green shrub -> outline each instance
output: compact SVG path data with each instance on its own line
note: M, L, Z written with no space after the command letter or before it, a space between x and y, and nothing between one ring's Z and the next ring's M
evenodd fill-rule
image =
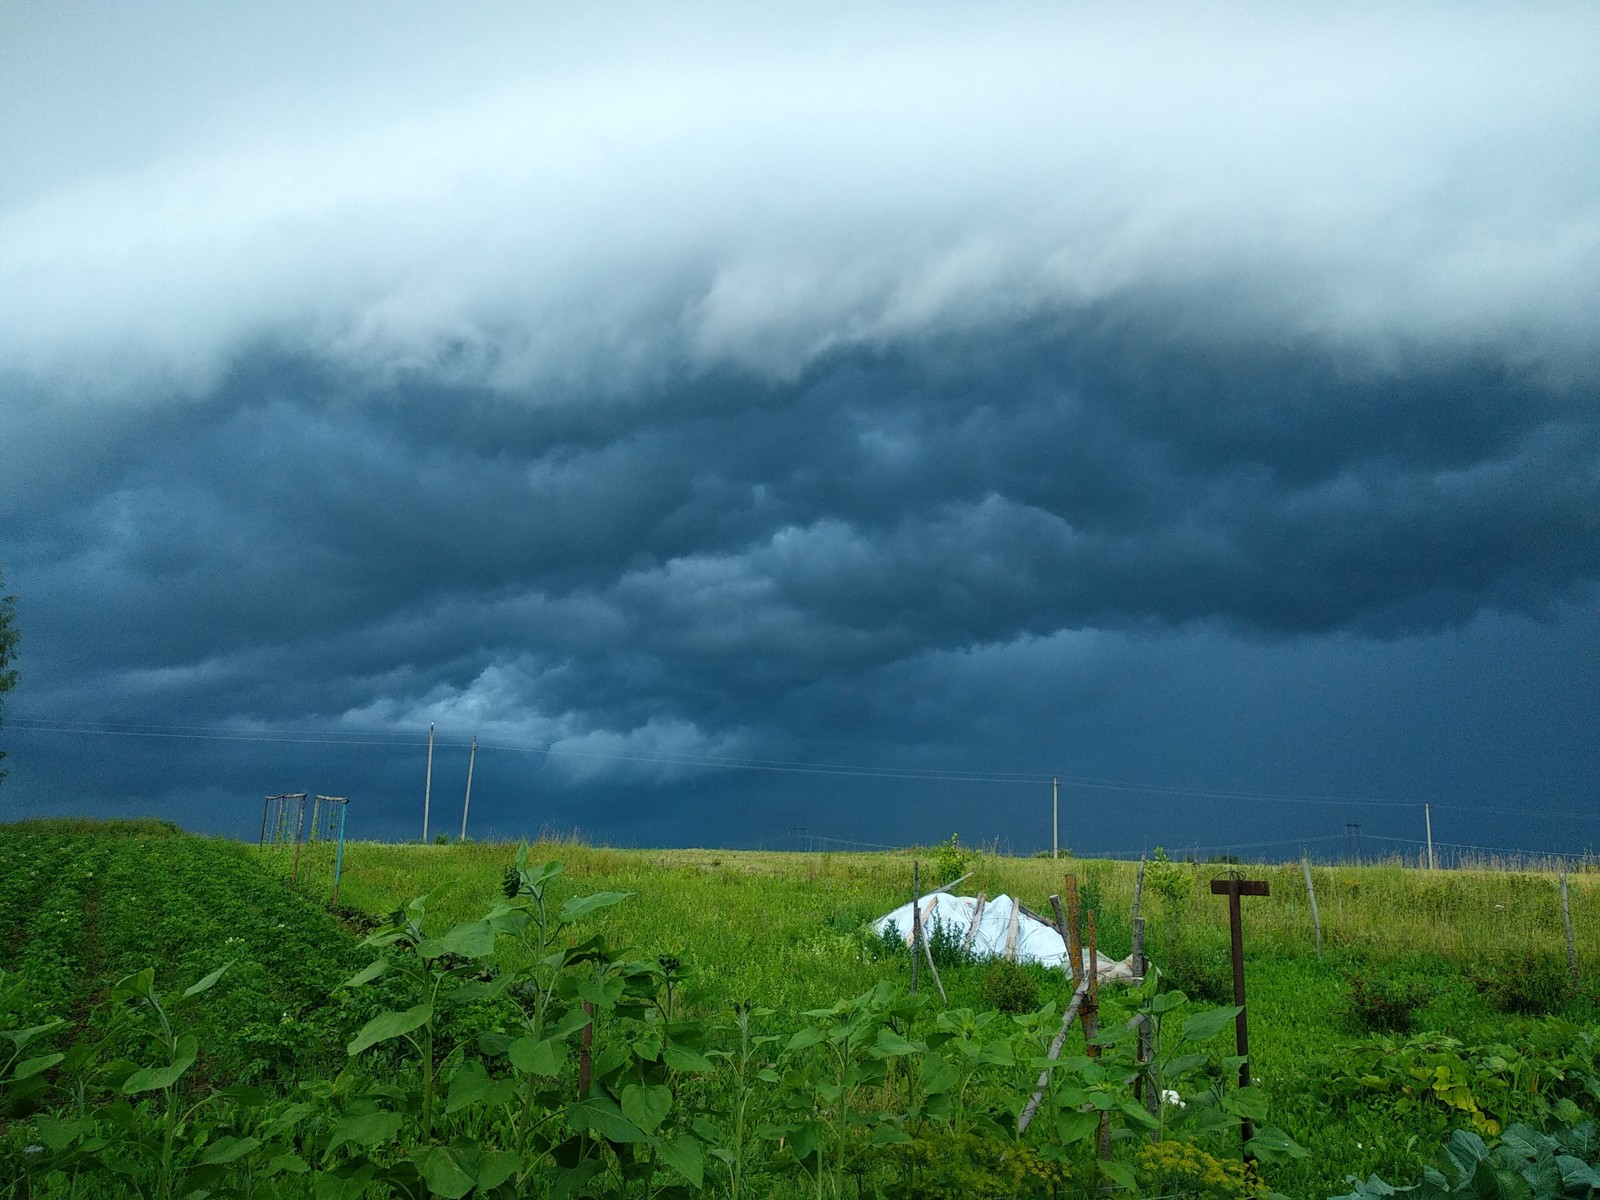
M1416 1028L1418 1011L1430 998L1427 988L1414 977L1393 974L1371 967L1360 967L1347 973L1344 979L1345 997L1342 1012L1346 1022L1360 1032L1381 1032L1406 1033Z
M1156 846L1152 860L1147 865L1145 878L1147 886L1161 898L1167 912L1179 912L1188 907L1194 892L1192 869L1189 865L1172 862L1163 847Z
M1474 973L1473 985L1499 1012L1535 1016L1559 1012L1576 994L1563 958L1524 947L1479 964Z
M985 1002L1002 1012L1012 1014L1032 1012L1038 1007L1038 983L1031 973L1019 963L997 958L991 961L984 970L980 986Z
M935 849L935 867L940 884L948 884L959 878L966 872L970 856L968 852L960 846L958 834L952 833L948 841L937 845Z
M1164 986L1182 991L1191 998L1221 1004L1233 1003L1231 953L1227 936L1218 930L1194 929L1174 933L1160 940L1149 952L1163 978Z

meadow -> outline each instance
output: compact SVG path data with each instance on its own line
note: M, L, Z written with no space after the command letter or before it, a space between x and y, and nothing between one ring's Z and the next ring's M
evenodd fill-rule
M1314 868L1324 950L1318 959L1300 864L1242 869L1271 889L1244 902L1252 1087L1235 1084L1225 904L1207 888L1223 865L1149 863L1141 903L1159 981L1103 992L1097 1054L1074 1028L1026 1138L1015 1125L1072 988L1058 972L965 960L956 946L936 946L948 1007L923 983L911 999L905 947L867 934L866 922L910 899L912 855L613 850L569 843L517 847L354 844L346 848L338 908L330 910L331 847L291 857L142 824L113 827L43 823L0 828L0 1019L15 1050L2 1068L11 1195L952 1195L1330 1196L1353 1193L1347 1176L1414 1183L1433 1165L1464 1194L1588 1194L1584 1130L1600 1101L1595 990L1570 984L1555 877L1544 873L1375 866ZM1004 858L950 845L917 852L926 884L970 869L962 893L1012 894L1042 913L1070 870L1109 955L1128 953L1136 863ZM1595 875L1570 878L1579 981L1597 979ZM1126 1024L1139 1016L1156 1031L1162 1103L1152 1117L1129 1086L1139 1052ZM1246 1172L1238 1149L1243 1119L1255 1123L1258 1167ZM1544 1170L1550 1190L1515 1191ZM1536 1129L1569 1139L1535 1145Z

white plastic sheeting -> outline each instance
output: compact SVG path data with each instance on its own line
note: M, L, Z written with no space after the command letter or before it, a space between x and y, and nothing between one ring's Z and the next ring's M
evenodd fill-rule
M939 894L924 896L920 903L925 938L931 938L936 925L946 939L965 945L978 957L1002 957L1025 962L1038 962L1048 967L1062 967L1068 954L1064 939L1053 926L1024 913L1014 899L1003 894L984 901L979 912L980 898ZM909 947L912 935L912 906L909 902L874 922L873 929L882 936L892 925ZM1096 970L1102 982L1135 978L1131 959L1115 960L1097 952ZM1083 948L1083 968L1088 969L1088 947Z

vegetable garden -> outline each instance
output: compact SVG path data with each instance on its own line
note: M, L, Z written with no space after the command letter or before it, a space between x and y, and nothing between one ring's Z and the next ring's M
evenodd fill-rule
M1238 1086L1221 907L1204 894L1207 867L1154 865L1146 897L1151 957L1163 968L1137 989L1105 990L1094 1044L1074 1030L1024 1136L1016 1128L1072 988L1058 973L965 958L957 944L932 946L950 1001L910 992L905 945L865 934L866 921L907 898L908 857L609 851L579 846L348 846L340 913L287 886L269 855L151 823L0 826L0 1196L762 1196L1378 1196L1412 1184L1419 1195L1589 1196L1600 1189L1593 1119L1600 1097L1595 996L1569 981L1548 878L1374 868L1318 871L1327 951L1315 956L1296 867L1270 871L1273 895L1245 918L1251 1035L1250 1086ZM1127 944L1131 865L1075 862L1085 908L1098 909L1101 944L1120 954ZM1059 888L1059 863L975 857L976 885L1039 899ZM1597 897L1577 876L1573 913L1586 929ZM1154 1035L1147 1078L1133 1029L1142 1020ZM1595 978L1591 947L1582 946L1579 979ZM1254 1123L1249 1160L1241 1156L1241 1124Z

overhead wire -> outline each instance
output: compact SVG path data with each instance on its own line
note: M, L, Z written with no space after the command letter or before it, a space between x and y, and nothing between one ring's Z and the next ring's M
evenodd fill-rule
M1058 773L967 771L939 768L882 766L673 753L590 750L556 744L542 746L480 740L477 749L555 757L673 766L907 781L1036 786L1056 783L1073 789L1110 791L1196 800L1227 800L1328 807L1344 806L1413 809L1425 801L1390 797L1279 793L1142 782ZM165 724L8 716L5 724L14 731L122 737L139 737L227 742L400 748L421 746L427 739L389 736L371 730L309 729L256 730L187 724ZM1559 810L1428 801L1433 808L1445 811L1490 813L1523 817L1567 817L1571 814ZM469 741L437 737L437 748L468 748Z

